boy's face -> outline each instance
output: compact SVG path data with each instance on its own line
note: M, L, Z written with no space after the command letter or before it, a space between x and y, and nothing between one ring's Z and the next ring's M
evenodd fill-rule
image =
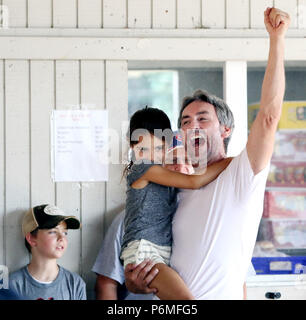
M32 249L32 253L33 255L33 250L41 256L46 258L53 259L57 259L61 257L64 253L67 247L67 233L68 235L66 222L62 221L62 222L58 224L55 228L49 229L39 229L36 236L33 240Z

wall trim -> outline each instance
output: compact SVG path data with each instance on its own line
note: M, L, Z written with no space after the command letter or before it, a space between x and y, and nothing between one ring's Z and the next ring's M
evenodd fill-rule
M47 36L0 36L0 59L63 60L144 60L148 61L161 60L192 61L196 60L219 61L239 60L250 61L266 61L268 56L269 43L268 38L181 38L174 38L124 37L120 38L98 37ZM306 42L304 38L286 38L286 51L285 60L290 61L305 60L306 54Z

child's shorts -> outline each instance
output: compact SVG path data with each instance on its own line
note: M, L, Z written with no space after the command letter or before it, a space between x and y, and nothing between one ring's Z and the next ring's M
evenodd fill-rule
M159 263L163 263L169 265L170 261L171 251L171 246L159 246L145 239L131 241L123 251L120 258L124 263L124 269L127 264L131 263L136 264L140 263L146 259L150 259L152 261L156 264Z

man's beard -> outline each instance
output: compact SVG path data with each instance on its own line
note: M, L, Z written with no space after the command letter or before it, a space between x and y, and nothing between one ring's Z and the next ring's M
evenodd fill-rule
M206 167L207 165L207 135L205 130L195 129L197 130L190 130L185 138L187 139L188 143L186 143L187 149L187 153L188 159L194 167Z
M220 155L224 153L220 151L223 150L223 143L222 139L218 139L217 135L212 135L204 137L200 139L197 138L193 139L189 139L187 144L187 156L194 168L198 169L202 169L215 162L221 159Z

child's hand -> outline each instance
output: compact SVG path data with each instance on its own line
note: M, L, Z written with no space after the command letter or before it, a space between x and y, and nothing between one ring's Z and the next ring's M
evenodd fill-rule
M229 157L222 160L225 161L226 167L228 166L230 162L235 158L233 157Z
M127 289L131 292L138 294L142 294L157 293L157 289L153 288L149 288L149 286L152 281L158 273L158 269L154 268L154 263L149 260L145 260L137 266L133 264L128 264L125 269L125 282Z

